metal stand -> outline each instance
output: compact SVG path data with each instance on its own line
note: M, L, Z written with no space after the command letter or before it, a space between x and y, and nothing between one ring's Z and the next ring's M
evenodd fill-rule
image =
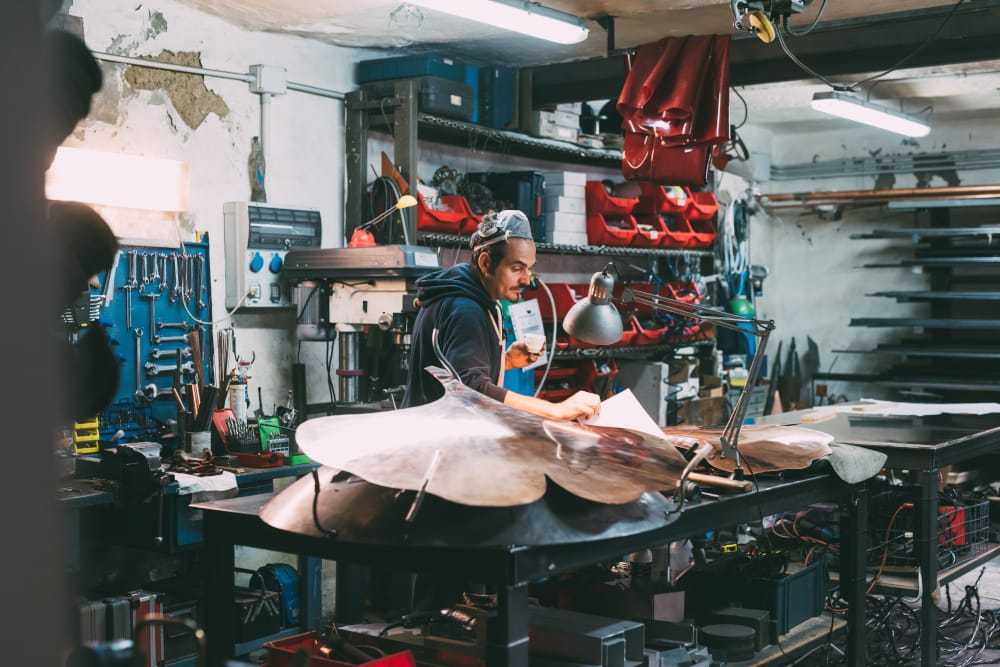
M340 325L338 335L339 365L336 373L339 379L339 389L340 401L347 404L354 404L360 402L360 378L363 372L360 367L360 333L355 330L346 330L348 325Z
M938 576L938 491L939 469L933 468L919 472L918 529L918 552L920 556L921 602L921 666L932 667L937 664L937 606L933 596L937 588Z
M847 649L848 665L860 667L867 664L866 655L865 618L866 572L868 510L869 497L867 485L861 484L854 488L843 513L841 531L843 542L843 556L841 562L841 580L844 593L849 605L848 612L848 642Z

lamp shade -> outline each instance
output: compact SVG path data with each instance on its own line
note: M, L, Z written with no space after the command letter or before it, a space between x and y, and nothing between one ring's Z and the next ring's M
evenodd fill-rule
M623 326L619 312L611 301L614 285L614 278L606 272L598 272L592 277L587 297L577 302L569 311L564 319L563 328L571 336L592 345L611 345L620 341L623 335Z

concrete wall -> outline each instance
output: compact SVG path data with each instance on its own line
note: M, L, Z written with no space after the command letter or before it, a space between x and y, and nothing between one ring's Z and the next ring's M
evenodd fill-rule
M835 355L836 349L872 349L880 342L897 341L911 331L900 329L876 329L848 326L851 317L899 317L927 315L926 304L897 304L894 300L864 297L866 293L894 289L921 289L929 284L922 272L903 269L863 269L858 267L874 260L906 257L913 246L905 241L849 240L849 235L886 227L912 226L916 220L914 212L892 211L879 207L847 209L840 220L821 219L816 213L801 210L774 212L756 216L752 230L752 261L768 265L771 271L760 306L763 313L777 322L776 340L784 340L786 352L790 338L796 337L799 353L803 352L807 334L819 344L821 369L839 372L874 372L896 361L883 355ZM786 165L855 157L986 148L1000 146L1000 138L989 124L977 119L958 122L936 122L930 136L915 140L864 127L788 133L777 127L748 141L751 151L766 154L772 164ZM874 189L876 176L754 183L764 192L794 192ZM871 385L831 383L830 391L853 398L887 395ZM970 170L955 174L962 185L1000 183L1000 171ZM919 186L916 175L901 173L879 187L910 188ZM983 212L996 209L970 209L962 213L964 219L982 223ZM929 181L932 187L947 185L943 177L937 174ZM921 224L926 224L926 214L922 214Z
M212 293L215 318L224 314L223 202L249 199L247 164L252 137L259 134L259 101L244 82L168 73L104 63L105 85L95 100L91 116L66 143L91 149L184 160L190 165L190 209L181 219L184 230L208 231L212 242ZM83 18L87 43L94 50L132 56L158 57L169 51L188 62L215 69L245 72L254 63L284 66L291 80L343 91L353 88L353 64L365 52L340 48L296 37L249 32L170 0L137 3L103 0L75 0L67 11ZM321 209L325 244L338 244L342 235L344 138L342 102L293 92L273 99L267 169L269 202ZM290 365L294 360L292 311L237 316L233 319L241 352L257 352L252 382L263 387L265 405L285 400L290 384ZM127 211L110 212L118 228L149 236L176 239L171 220L147 222ZM304 345L303 358L310 367L311 395L322 396L326 380L320 377L322 353L316 346Z
M97 150L184 160L191 166L190 209L180 220L184 230L208 231L212 242L212 301L216 318L224 313L223 202L249 199L248 159L252 137L259 134L258 99L243 82L169 74L105 63L105 87L95 100L91 116L66 143ZM76 0L68 5L68 13L83 17L87 44L94 50L132 56L157 57L167 50L190 63L216 69L244 72L254 63L285 66L290 80L342 91L353 88L353 63L364 57L364 51L339 48L297 37L249 32L171 0L152 0L141 3L112 0ZM325 244L338 245L342 236L344 137L342 104L334 100L293 92L273 100L267 170L269 202L320 208L324 222ZM293 333L294 313L238 314L233 320L241 353L257 352L251 383L263 387L265 405L284 401L290 386L290 367L296 353ZM134 235L176 239L173 219L150 221L132 211L108 211L116 226ZM322 346L303 345L303 359L308 365L313 401L325 396L325 380L322 376ZM239 556L242 567L255 567L278 559L278 555L246 549ZM333 576L325 577L326 609L333 609Z

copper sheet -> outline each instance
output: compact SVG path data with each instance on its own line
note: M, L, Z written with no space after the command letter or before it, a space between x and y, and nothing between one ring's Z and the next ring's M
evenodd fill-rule
M793 426L747 425L741 428L738 448L747 470L753 474L807 468L815 461L833 454L829 444L835 439L831 435L810 429ZM723 429L717 427L693 427L678 426L663 428L664 433L671 438L685 437L711 442L715 451L705 459L711 466L721 471L732 473L735 469L735 461L732 457L726 458L721 457L721 445L719 441ZM681 447L683 440L676 440Z
M671 504L659 493L644 493L636 501L621 505L610 505L583 500L553 485L539 501L525 505L497 508L469 507L428 496L414 521L408 524L403 521L415 495L371 484L358 478L323 468L319 470L320 492L316 505L316 518L326 531L336 531L337 540L349 542L461 548L512 545L541 546L625 537L661 528L668 523ZM277 529L315 537L323 537L313 518L314 479L308 475L284 490L265 505L260 514L264 521Z
M427 370L443 384L446 393L441 399L423 406L391 412L318 418L303 423L296 432L296 439L302 451L321 464L359 476L376 485L397 489L418 490L426 483L427 492L455 503L477 506L507 507L535 502L546 493L546 477L576 496L596 502L619 504L635 501L645 491L673 491L687 462L671 442L631 430L552 421L506 406L462 385L443 370L429 366Z

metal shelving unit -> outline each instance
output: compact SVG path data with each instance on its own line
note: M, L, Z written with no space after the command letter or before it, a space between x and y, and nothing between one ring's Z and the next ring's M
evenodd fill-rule
M344 226L347 237L361 223L369 169L368 164L367 143L369 131L389 132L394 142L394 160L408 180L412 192L416 191L420 141L432 141L474 150L487 151L522 157L608 168L620 166L622 154L619 150L590 148L562 141L536 137L520 132L496 129L422 113L418 110L418 90L413 79L394 82L394 95L376 95L364 86L346 96L347 118L347 215ZM409 238L417 238L415 209L408 209L403 215Z
M639 248L616 246L567 245L536 242L536 248L538 252L548 254L612 257L645 257L650 258L670 256L695 257L714 257L714 251L708 250L668 248ZM460 235L420 232L417 236L418 241L424 244L437 247L467 248L469 244L469 237Z
M908 393L915 392L943 400L976 400L977 395L1000 393L1000 319L1000 224L974 225L972 216L982 216L995 221L994 212L1000 205L992 207L962 212L950 205L930 206L914 213L916 225L892 229L881 229L850 235L855 240L895 240L912 243L912 254L904 259L876 260L862 265L868 269L911 269L923 271L929 278L928 289L907 290L888 289L868 293L867 297L891 299L898 303L921 304L928 310L926 315L871 317L852 318L851 327L909 329L913 333L891 343L882 343L871 349L837 349L836 353L892 356L898 358L892 367L878 373L820 373L816 379L866 382ZM928 218L928 226L918 226L921 215Z

